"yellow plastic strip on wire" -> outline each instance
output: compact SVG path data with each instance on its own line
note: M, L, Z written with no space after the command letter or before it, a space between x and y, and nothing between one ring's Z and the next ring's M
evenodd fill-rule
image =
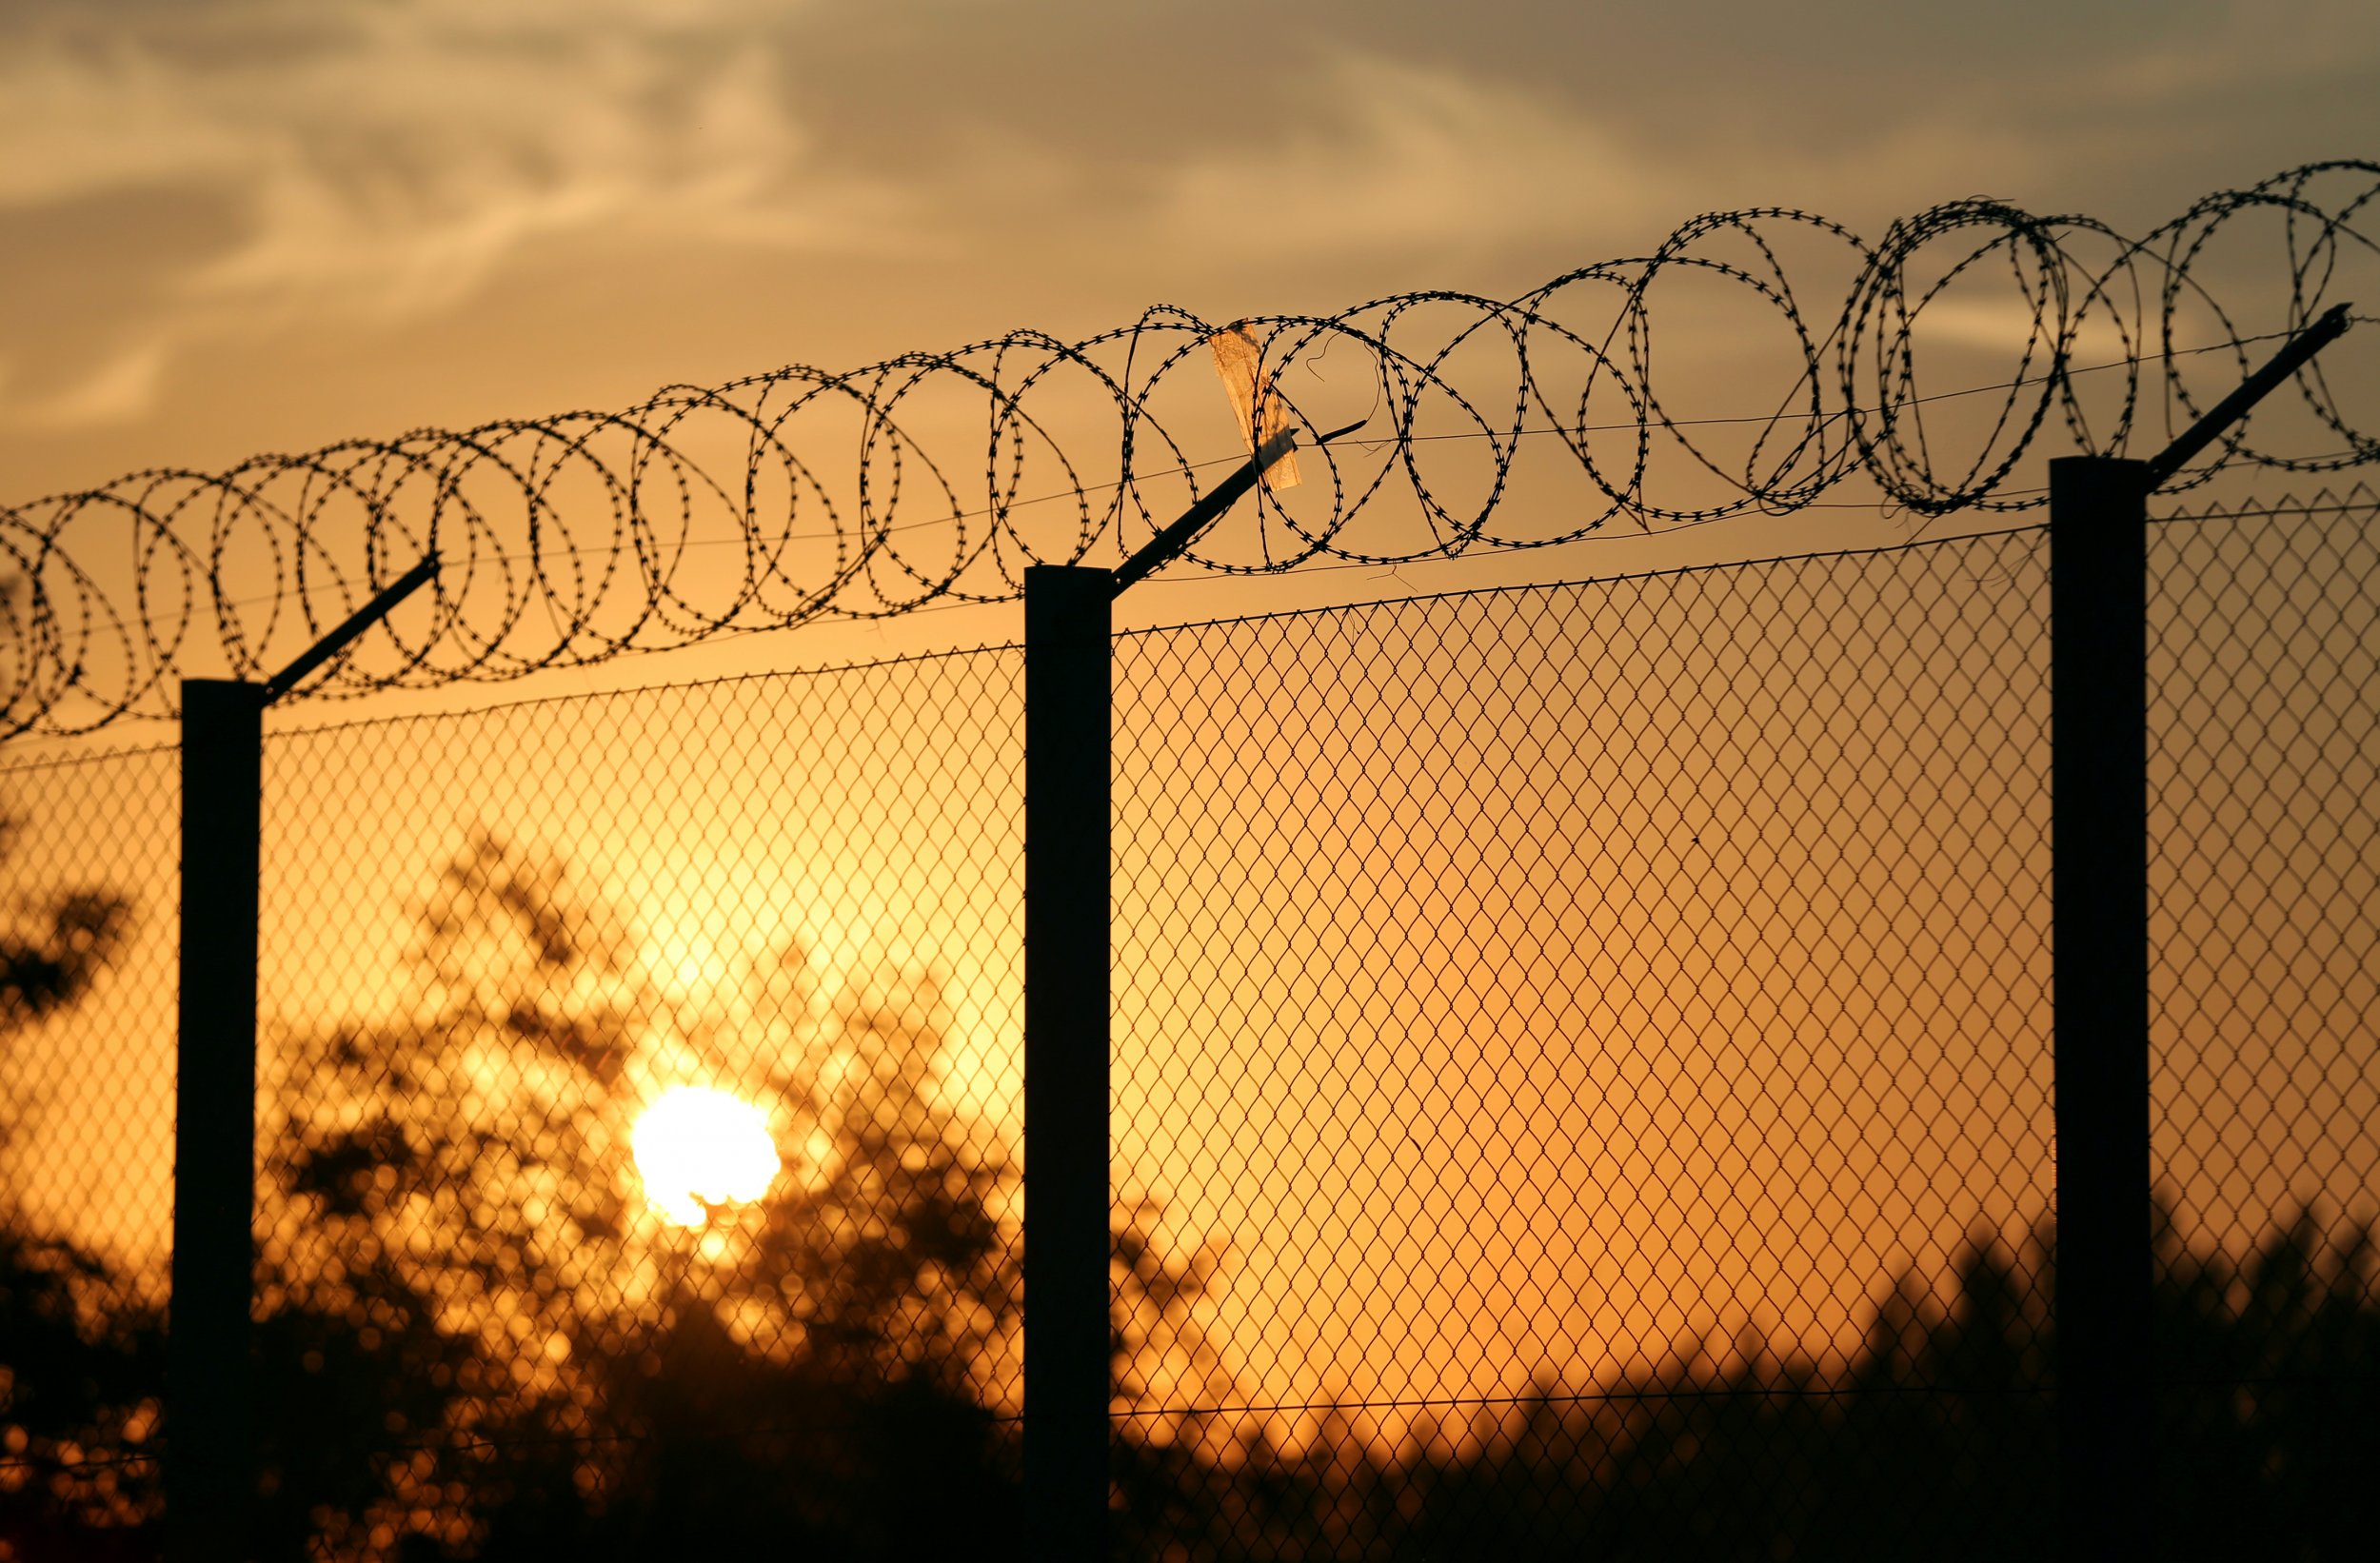
M1262 363L1260 347L1240 322L1212 332L1207 340L1238 422L1243 443L1250 453L1289 426L1289 414ZM1299 485L1301 479L1294 451L1283 454L1261 476L1261 485L1270 491Z

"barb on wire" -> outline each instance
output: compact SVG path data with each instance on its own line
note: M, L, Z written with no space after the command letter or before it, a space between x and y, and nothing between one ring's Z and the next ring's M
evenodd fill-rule
M1025 565L1126 555L1242 458L1204 348L1216 326L1161 306L1121 328L1072 343L1031 331L838 374L796 366L714 388L673 386L625 413L578 412L256 458L223 473L158 470L0 510L0 735L86 733L127 714L168 715L185 664L254 677L347 617L426 553L446 562L434 589L384 623L307 697L519 677L736 632L1014 597ZM1762 208L1695 218L1648 254L1579 267L1509 301L1436 290L1386 296L1329 316L1272 316L1236 324L1260 352L1259 381L1302 435L1378 408L1382 434L1319 452L1328 481L1274 490L1187 556L1210 571L1277 571L1319 558L1371 564L1569 543L1620 522L1645 529L1820 505L1855 478L1880 502L1919 515L2034 508L2043 495L2011 476L2053 436L2098 454L2161 446L2235 385L2262 343L2302 327L2343 296L2371 296L2380 163L2334 161L2210 196L2138 240L2084 216L2040 217L1986 197L1954 202L1892 225L1874 244L1809 212ZM2313 456L2237 428L2177 483L2188 487L2227 465L2327 472L2380 460L2380 435L2353 421L2320 366L2306 367L2287 416L2314 433ZM1758 398L1697 413L1710 384Z

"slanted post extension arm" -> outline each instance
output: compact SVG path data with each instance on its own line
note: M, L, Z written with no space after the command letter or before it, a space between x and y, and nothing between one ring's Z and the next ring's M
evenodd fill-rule
M1208 526L1261 478L1263 473L1297 447L1295 429L1284 429L1266 441L1247 461L1114 571L1114 594L1118 594L1181 553ZM1315 444L1321 446L1362 426L1367 420L1359 421L1319 436Z

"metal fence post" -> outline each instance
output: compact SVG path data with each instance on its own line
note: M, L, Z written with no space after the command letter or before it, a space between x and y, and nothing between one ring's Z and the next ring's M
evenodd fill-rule
M183 684L178 1037L165 1474L168 1554L173 1563L229 1563L248 1556L254 1436L250 1349L262 715L267 697L262 685L233 681L186 680Z
M1035 566L1025 570L1024 1274L1024 1524L1028 1556L1040 1563L1090 1563L1107 1557L1110 1370L1109 1087L1111 572L1094 567Z
M2149 1557L2153 1546L2152 1247L2150 1147L2146 760L2146 502L2154 481L2147 462L2077 456L2050 462L2054 1142L2056 1158L2055 1298L2063 1555L2073 1560Z

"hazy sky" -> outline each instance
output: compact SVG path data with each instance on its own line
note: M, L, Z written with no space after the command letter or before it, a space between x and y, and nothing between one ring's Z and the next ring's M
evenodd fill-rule
M2364 0L2019 0L1995 6L1871 3L1611 5L1517 0L1454 6L1399 0L215 0L208 5L19 0L0 11L0 494L22 501L151 465L223 466L255 451L640 400L664 383L709 384L799 361L838 368L1031 326L1076 337L1176 302L1208 318L1339 307L1384 292L1437 286L1508 297L1577 264L1643 251L1695 212L1747 204L1811 208L1874 235L1893 216L1975 192L2145 229L2208 189L2249 183L2299 162L2380 153L2380 10Z
M212 466L348 437L637 402L666 382L711 384L801 361L838 368L1035 326L1068 338L1128 323L1148 304L1175 302L1206 317L1334 309L1386 291L1440 287L1510 297L1577 265L1644 251L1696 212L1749 205L1810 208L1874 236L1892 217L1977 192L2144 230L2205 193L2322 158L2380 157L2380 8L2368 0L2008 0L1996 5L1829 0L1620 7L1570 0L14 0L0 10L0 500L25 500L151 465ZM1549 576L1597 574L1616 554L1591 544L1531 566ZM1419 571L1349 589L1384 597L1456 582ZM1244 597L1202 597L1178 617L1237 610ZM1782 533L1748 517L1739 556ZM979 637L1017 632L1009 606Z

